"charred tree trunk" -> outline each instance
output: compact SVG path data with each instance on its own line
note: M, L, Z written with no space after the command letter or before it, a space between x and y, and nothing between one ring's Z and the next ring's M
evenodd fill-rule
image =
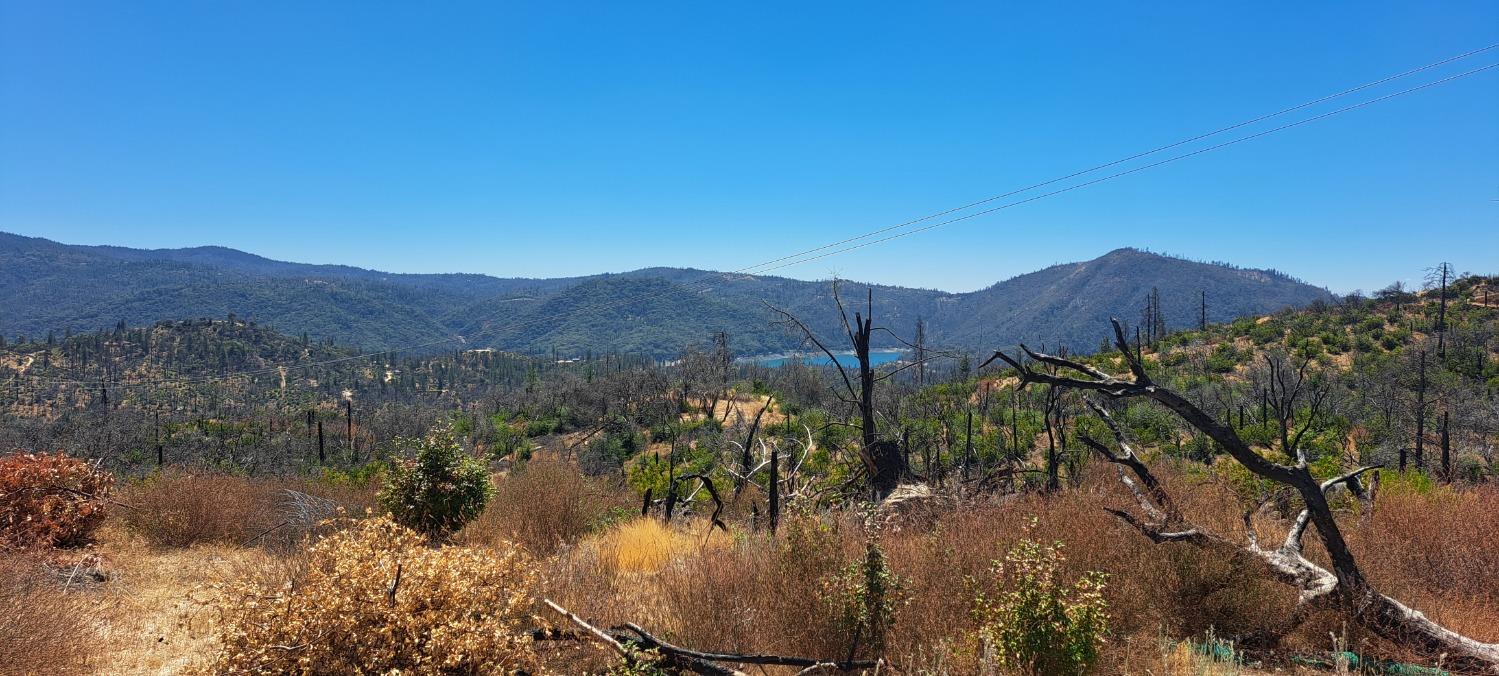
M1423 349L1419 354L1419 370L1417 390L1416 423L1416 429L1414 443L1414 460L1417 470L1424 470L1424 450L1426 395L1427 384L1426 375L1426 353ZM1402 463L1401 470L1406 469Z
M865 312L855 312L853 320L850 320L838 294L838 287L835 281L833 294L840 312L842 323L858 363L857 384L831 350L827 348L807 326L793 315L773 306L769 306L790 324L795 325L805 337L825 353L841 377L847 397L839 397L858 409L861 433L859 455L868 473L871 498L880 501L896 488L908 472L899 444L880 438L877 431L875 411L875 385L878 380L870 358L872 332L876 329L872 325L872 290L868 291Z
M1450 451L1450 442L1449 429L1450 411L1443 412L1440 434L1440 441L1442 473L1445 480L1449 482L1453 480Z
M768 499L769 507L769 529L772 535L776 535L779 519L780 505L779 451L777 446L772 446L769 464L769 495Z

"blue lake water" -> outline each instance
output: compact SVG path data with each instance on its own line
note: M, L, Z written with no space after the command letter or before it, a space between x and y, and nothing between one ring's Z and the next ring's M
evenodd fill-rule
M757 365L774 368L782 366L791 361L799 359L804 363L812 365L830 365L831 361L826 354L817 353L791 356L780 356L761 358L757 358L753 360ZM899 360L905 352L898 350L872 350L870 354L870 360L873 367ZM856 367L858 363L856 357L851 353L835 353L839 363L846 367L852 366Z

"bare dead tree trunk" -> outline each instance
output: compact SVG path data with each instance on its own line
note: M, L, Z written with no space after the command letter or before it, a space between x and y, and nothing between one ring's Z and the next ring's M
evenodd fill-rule
M973 457L973 446L972 442L973 424L973 411L970 405L967 410L966 421L965 443L964 456L962 470L963 473L962 478L965 483L968 481Z
M1424 470L1424 450L1426 395L1427 384L1426 375L1426 353L1423 349L1419 354L1419 370L1417 390L1416 423L1416 430L1414 444L1414 460L1417 470ZM1403 464L1401 470L1405 469Z
M1204 289L1200 293L1199 324L1200 330L1205 331L1207 326L1207 313L1206 294Z
M1449 482L1453 479L1451 463L1449 427L1450 411L1443 410L1443 413L1440 434L1441 457L1442 473L1445 480Z
M854 379L832 351L798 318L786 311L767 304L771 309L800 330L806 338L824 352L841 377L847 397L839 395L841 400L857 407L860 416L861 444L859 453L868 473L872 500L881 500L893 491L908 472L899 444L880 438L877 429L875 411L875 384L879 379L872 365L870 355L872 334L875 329L872 323L872 290L867 291L866 310L862 313L856 311L851 322L838 293L838 283L834 281L833 292L845 333L853 348L858 365L857 377L858 387L854 386Z
M769 529L772 535L775 535L778 527L780 506L779 448L772 445L769 468L769 494L768 499L769 517Z
M1059 472L1060 466L1057 435L1060 424L1056 419L1058 411L1062 389L1057 387L1049 387L1045 395L1043 413L1043 421L1048 444L1045 469L1046 473L1046 492L1057 492L1060 488Z
M1139 359L1131 357L1122 326L1114 320L1115 342L1132 374L1132 378L1115 377L1087 364L1022 348L1024 358L1079 375L1049 374L998 350L986 363L1001 359L1019 372L1022 386L1034 383L1097 392L1112 398L1144 397L1159 403L1217 442L1228 454L1255 475L1294 489L1304 504L1282 545L1273 549L1262 548L1253 528L1247 528L1249 544L1240 545L1186 522L1160 484L1129 447L1122 432L1102 408L1094 404L1094 410L1111 428L1122 451L1115 454L1092 439L1085 441L1107 459L1128 469L1134 476L1121 473L1121 479L1134 494L1144 518L1123 510L1111 510L1116 516L1156 542L1184 542L1229 553L1246 552L1262 562L1277 578L1298 588L1301 598L1291 620L1294 627L1311 609L1336 609L1351 621L1377 635L1432 656L1442 656L1445 665L1463 670L1499 673L1499 643L1480 642L1447 629L1418 612L1378 592L1364 577L1329 506L1327 495L1340 486L1353 486L1360 476L1377 468L1368 465L1321 483L1312 476L1304 450L1295 447L1293 464L1273 463L1251 447L1235 431L1172 390L1153 383ZM1315 528L1331 563L1329 570L1302 556L1302 539L1309 525ZM1245 515L1251 523L1256 509Z
M763 416L773 403L774 399L770 397L756 415L749 429L742 448L741 459L742 476L736 477L735 486L735 493L736 497L742 491L752 472L753 459L752 454L753 443L760 427Z
M350 456L351 463L357 463L357 454L355 446L355 438L353 434L352 411L352 399L345 399L346 427L346 439Z

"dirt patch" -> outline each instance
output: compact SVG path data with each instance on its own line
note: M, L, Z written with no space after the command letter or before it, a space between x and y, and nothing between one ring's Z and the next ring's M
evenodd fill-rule
M741 395L733 394L730 398L716 402L713 408L713 416L727 425L750 424L765 405L769 397L760 395ZM762 426L776 425L785 421L786 417L780 409L779 403L774 403L762 416ZM701 419L702 412L683 414L683 420Z
M94 597L103 652L101 663L109 665L108 673L133 674L203 673L217 646L219 586L259 567L271 565L271 556L259 550L216 545L177 549L154 549L117 526L105 528L99 547L105 556L111 579L86 592Z

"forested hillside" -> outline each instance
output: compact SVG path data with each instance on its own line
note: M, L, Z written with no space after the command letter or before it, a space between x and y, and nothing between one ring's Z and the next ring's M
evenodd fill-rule
M768 303L806 317L819 335L839 335L838 320L819 311L831 302L830 283L672 268L650 268L627 273L556 279L504 279L472 274L391 274L343 266L283 263L220 247L168 250L76 246L0 233L0 291L9 301L0 308L0 333L9 337L84 332L117 325L141 326L164 320L235 315L291 333L374 351L447 340L438 349L488 347L523 353L582 357L588 352L620 351L667 357L722 330L732 336L740 354L767 354L797 349L801 338L774 325ZM1137 317L1155 293L1161 310L1152 321L1176 329L1197 324L1204 300L1209 321L1221 321L1329 299L1326 292L1276 273L1195 262L1124 248L1092 261L1054 266L970 294L874 285L875 320L893 333L874 336L878 347L898 347L911 337L918 319L925 320L930 345L977 351L1024 341L1088 349L1097 343L1090 330L1102 316ZM850 281L842 286L846 300L864 300L866 285Z

